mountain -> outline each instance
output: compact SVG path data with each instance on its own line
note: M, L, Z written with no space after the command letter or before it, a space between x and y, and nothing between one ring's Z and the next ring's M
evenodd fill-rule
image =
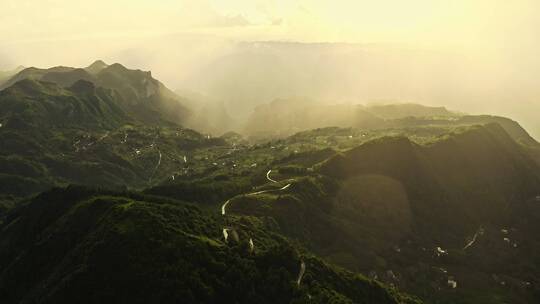
M36 80L40 80L48 74L51 73L54 75L57 75L63 73L68 73L68 75L75 70L75 68L60 66L47 69L41 69L33 67L26 68L17 73L10 78L0 86L0 90L4 89L12 85L21 80L27 79ZM62 83L68 86L74 83L77 79L71 79L71 83Z
M237 242L222 240L221 227L225 224L222 218L186 203L131 193L117 193L74 187L55 189L37 196L10 214L0 230L0 264L3 270L0 276L0 295L5 303L37 302L46 303L96 303L105 302L138 303L308 303L419 303L421 302L364 277L329 265L306 252L301 252L279 235L260 229L257 222L248 223ZM305 267L300 283L296 281L301 269ZM255 245L251 250L247 238Z
M85 70L91 74L95 75L102 71L104 69L108 67L108 66L104 61L100 60L96 60L96 61L92 63L92 64L85 68Z
M93 83L82 80L78 81L68 88L63 88L53 83L24 79L7 88L0 92L0 119L8 127L14 126L20 128L31 125L37 127L55 126L59 127L63 126L97 128L108 128L122 125L130 120L129 116L119 107L114 91L100 87L96 88Z
M119 64L108 65L98 60L86 68L56 67L47 69L29 68L22 70L0 86L0 89L5 89L22 80L27 79L54 83L65 88L69 88L78 81L82 80L93 83L97 87L115 90L118 95L116 99L118 106L135 119L148 124L159 124L163 122L182 124L190 115L190 111L183 104L183 99L168 89L160 82L152 77L151 73L138 70L130 70Z
M217 138L185 127L197 124L217 129L228 120L223 102L203 95L187 94L186 104L146 72L98 62L84 69L57 67L49 70L29 69L19 72L18 79L0 92L0 298L7 303L135 302L242 303L539 303L540 269L535 260L540 252L540 145L516 121L503 117L459 114L441 108L410 104L381 105L321 104L308 99L280 100L259 107L246 128L247 138L230 131ZM174 119L186 105L194 110L188 119Z
M315 100L324 100L336 103L347 102L368 102L380 100L419 101L426 104L443 105L469 113L490 113L512 117L520 121L534 137L540 138L540 122L533 113L540 112L540 107L536 102L536 93L534 84L526 89L519 81L512 84L493 78L492 67L500 63L474 59L458 52L445 51L422 48L414 48L400 44L317 43L286 41L250 41L228 46L227 50L201 60L203 64L182 76L179 84L208 95L220 97L226 101L227 110L245 120L257 106L266 104L278 99L300 96ZM179 70L188 65L177 64L168 70ZM527 108L513 106L518 98ZM515 95L516 90L520 92L520 96ZM204 43L213 40L209 37Z
M141 111L155 105L150 104L138 107L130 107L119 90L106 88L84 80L78 80L69 87L62 87L55 83L29 78L17 82L0 92L0 205L9 206L17 199L43 191L55 186L65 186L72 183L93 186L105 186L115 188L143 188L179 170L178 163L194 149L224 145L224 140L209 138L197 132L158 118L149 117L158 124L149 123L139 115L134 114L134 110ZM120 75L136 77L132 82L125 80L124 88L129 88L142 74L138 72L132 73L123 71ZM153 115L148 110L143 115Z
M325 105L304 99L284 99L282 100L276 100L269 104L256 107L253 113L249 118L243 130L248 135L257 138L279 137L288 136L301 131L317 128L336 126L343 126L365 128L370 128L375 127L384 123L382 119L366 111L365 107L360 105Z
M540 247L537 237L540 208L538 201L540 193L540 167L528 154L524 147L516 143L499 124L459 128L429 143L419 144L401 136L379 137L356 147L334 155L312 167L311 171L298 163L295 170L288 164L275 164L273 179L280 181L278 188L288 184L286 192L275 191L252 196L240 195L231 200L228 206L230 213L270 220L276 223L276 229L331 262L371 276L417 296L429 303L533 303L538 301L540 270L534 261Z
M119 91L125 102L125 106L130 113L141 120L147 123L154 123L158 122L160 118L167 121L180 124L187 119L190 114L188 109L182 105L182 100L160 82L152 77L151 73L138 70L130 70L119 64L114 64L101 70L96 76L100 84L105 87L113 88Z
M317 128L334 126L360 128L369 130L384 129L396 129L430 127L453 127L479 125L494 123L498 123L517 141L531 147L540 147L539 143L526 132L517 122L505 117L482 115L466 115L452 112L443 107L431 107L418 104L397 104L375 105L347 104L326 104L307 99L300 99L279 99L265 105L258 106L250 116L243 128L243 133L251 137L263 139L288 136L298 132Z
M457 113L454 113L448 110L444 107L433 107L410 103L394 104L390 104L376 105L376 104L368 106L368 111L373 114L384 119L396 119L408 117L453 117L458 116Z
M540 170L524 144L516 142L500 124L429 126L382 129L322 128L298 133L292 136L254 144L231 132L220 138L209 138L191 130L172 127L125 126L109 131L74 130L54 127L54 131L29 129L0 128L3 146L0 171L7 182L2 183L4 213L0 215L0 266L0 293L7 302L67 302L86 293L86 302L119 301L151 301L220 302L305 302L326 303L339 300L354 303L415 303L415 295L427 303L532 303L538 301L538 270L534 260L540 246L536 239L539 221L537 197L540 192ZM69 186L64 189L46 190L74 182L117 189L108 190ZM9 201L10 196L47 191L31 198ZM294 284L301 268L306 269L300 287ZM228 242L224 241L223 228L228 230ZM66 90L55 86L46 90Z
M470 98L459 67L469 70L470 59L455 53L441 52L413 49L397 45L340 43L311 43L268 41L240 42L220 56L213 59L187 77L186 85L201 92L228 100L227 109L233 113L239 113L240 117L245 117L257 106L265 104L277 99L293 96L304 96L312 99L335 100L368 100L381 99L420 100L449 103L458 99Z

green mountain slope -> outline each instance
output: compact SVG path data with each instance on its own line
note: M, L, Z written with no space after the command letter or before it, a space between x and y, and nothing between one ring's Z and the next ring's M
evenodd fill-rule
M301 253L292 245L278 235L260 230L250 230L250 236L256 244L251 251L246 239L226 243L221 236L222 218L181 202L127 193L122 194L71 187L65 190L56 189L38 196L11 213L0 229L0 295L5 303L37 302L46 303L100 303L105 302L128 303L170 303L174 302L191 303L420 303L359 275L335 268L306 253ZM295 282L302 262L308 266L300 286Z
M291 185L284 190L251 195L240 195L231 200L228 209L232 213L273 219L284 234L297 240L318 254L331 261L394 285L431 303L532 303L538 300L539 266L533 261L540 249L540 244L534 235L538 232L537 220L540 209L536 198L540 192L540 169L523 148L512 140L502 127L494 125L461 129L430 144L418 145L403 137L383 137L336 155L323 162L312 174L307 171L291 179L282 180L275 188ZM457 282L457 288L453 288L450 282Z
M58 127L99 128L109 128L121 125L131 120L116 102L117 96L110 90L95 87L92 83L81 80L76 82L70 87L64 89L52 83L25 79L0 92L0 119L8 127L15 124L20 126Z
M40 80L49 73L58 74L62 73L66 73L70 74L76 68L60 66L51 68L47 69L41 69L33 67L23 69L14 75L0 86L0 89L4 89L11 86L17 82L26 79L36 80ZM65 84L68 86L75 82L75 81L79 79L72 79L70 84Z
M181 125L190 115L189 109L183 105L184 101L178 96L168 89L160 82L152 77L151 73L138 70L130 70L119 64L106 65L103 61L97 61L87 68L55 67L47 69L29 68L22 70L0 86L0 89L6 89L24 79L52 82L64 88L68 88L81 80L93 83L95 86L114 90L118 96L116 100L118 106L135 119L148 124L160 124L164 121Z

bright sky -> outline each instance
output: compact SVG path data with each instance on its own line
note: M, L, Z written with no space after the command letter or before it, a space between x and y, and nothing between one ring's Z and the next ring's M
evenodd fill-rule
M526 58L536 57L540 50L540 17L540 1L534 0L297 0L102 0L84 1L62 0L0 0L0 70L16 64L37 65L58 64L58 60L53 60L58 48L68 45L66 49L70 55L84 53L79 49L91 51L85 43L95 48L93 52L96 56L131 47L129 41L172 35L206 35L239 41L250 40L277 40L311 42L344 42L393 44L406 47L480 54L488 53L497 57L499 52L506 56ZM68 57L62 59L72 64L80 62Z
M432 45L466 45L484 43L502 43L505 38L524 40L537 36L540 26L538 15L540 6L537 0L364 0L173 0L105 0L83 1L61 0L0 0L0 44L49 39L152 35L179 32L203 32L243 39L267 40L272 39L310 41L382 42Z
M216 41L277 40L283 41L376 43L414 49L441 51L469 56L478 64L488 65L494 72L498 71L533 86L531 73L539 73L540 67L540 0L292 0L102 0L84 1L62 0L0 0L0 70L12 68L18 65L45 67L55 65L82 66L97 58L116 60L159 72L173 60L179 65L187 66L197 64L201 56L209 58L217 51ZM186 37L197 37L198 41L179 41ZM177 51L165 59L163 53Z

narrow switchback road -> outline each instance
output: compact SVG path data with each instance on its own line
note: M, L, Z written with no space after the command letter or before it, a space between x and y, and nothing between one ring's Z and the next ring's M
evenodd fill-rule
M274 192L281 191L285 190L291 186L291 184L290 183L285 186L279 189L264 190L247 194L245 195L248 196L249 196L261 194Z
M246 196L251 196L261 194L274 192L281 191L285 190L291 186L291 184L290 183L279 189L273 189L260 191L246 194ZM229 204L231 199L228 199L221 207L221 213L222 215L226 215L226 208Z
M225 215L226 213L226 208L229 203L230 203L230 200L228 200L222 205L221 210L222 215Z
M256 195L266 193L281 191L288 189L292 185L290 183L278 189L273 189L260 191L246 194L246 196ZM232 198L222 204L221 208L221 212L222 216L226 216L226 208L230 203ZM227 242L229 237L228 228L222 228L222 232L225 242ZM303 275L303 273L305 270L305 265L303 261L302 263L301 270L298 283L299 285ZM266 175L267 179L274 183L278 182L270 178L270 174L273 170L269 170ZM253 252L254 248L254 244L252 239L250 237L249 243L250 247L250 251ZM161 152L160 157L158 163L154 171L154 175L158 168L161 161ZM232 231L235 238L238 242L238 235L234 229ZM184 155L184 161L186 158ZM173 178L174 181L174 175Z
M304 261L302 260L301 262L300 269L297 281L297 285L300 286L302 279L304 275L306 269L306 265Z
M476 232L473 237L471 241L470 241L464 246L463 250L465 250L471 246L475 243L479 234L483 234L482 233L483 230L481 226Z
M277 181L271 178L270 177L270 173L272 172L271 168L267 173L266 176L267 180L268 180L274 183L277 183Z
M228 239L228 233L227 229L228 230L227 228L223 228L222 232L225 240L227 243Z

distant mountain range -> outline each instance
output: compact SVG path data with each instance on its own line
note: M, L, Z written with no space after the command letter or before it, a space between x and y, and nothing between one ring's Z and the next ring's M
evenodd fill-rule
M233 48L192 73L183 83L186 87L226 100L228 109L241 117L247 116L256 106L265 104L277 99L297 96L338 102L349 101L357 101L366 102L377 99L420 100L424 102L444 102L448 104L454 99L468 97L455 94L462 94L464 78L458 72L460 67L467 65L469 59L454 53L410 49L393 45L333 43L307 43L268 41L240 42Z
M396 128L408 128L426 126L460 126L491 123L495 122L500 124L517 141L534 146L539 144L518 123L507 118L487 115L468 115L450 111L443 107L432 107L409 103L399 104L366 105L352 104L326 104L304 99L280 99L265 105L258 106L250 116L242 132L254 138L273 138L292 135L297 132L318 128L335 126L360 128L368 130Z
M520 121L534 137L540 138L540 123L533 113L540 112L535 84L522 74L517 66L507 67L521 77L510 79L502 77L507 73L492 70L501 63L488 56L477 60L458 52L409 47L405 45L379 44L311 43L270 41L238 42L212 58L207 59L189 74L185 72L177 86L201 92L207 95L220 98L225 102L226 108L236 118L246 119L257 106L267 104L277 99L288 99L292 97L305 97L312 101L321 100L333 103L367 103L380 100L390 100L394 102L416 102L432 105L442 105L468 113L480 113L507 116ZM174 77L168 76L173 82Z
M160 122L181 123L189 118L190 112L183 104L183 99L168 89L160 82L152 77L151 73L138 70L130 70L119 64L108 65L98 60L86 68L58 67L46 69L30 68L23 69L0 85L0 89L5 89L23 80L29 80L53 83L62 88L71 88L76 83L82 81L90 82L96 87L114 90L111 94L116 94L114 100L117 106L134 119L146 123L159 124Z

